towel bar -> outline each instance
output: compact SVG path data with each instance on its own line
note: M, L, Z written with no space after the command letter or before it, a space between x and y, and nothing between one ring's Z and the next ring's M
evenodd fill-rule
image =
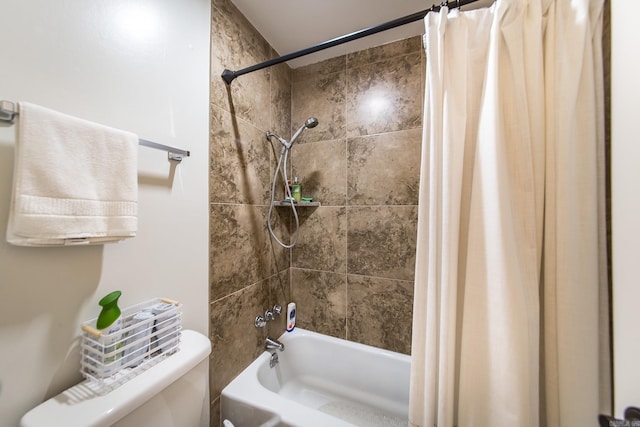
M139 145L145 146L150 148L163 150L168 152L168 159L174 161L180 162L185 157L190 157L190 151L168 146L144 139L139 139ZM17 106L14 102L4 100L0 100L0 123L7 125L14 125L16 117L19 113Z

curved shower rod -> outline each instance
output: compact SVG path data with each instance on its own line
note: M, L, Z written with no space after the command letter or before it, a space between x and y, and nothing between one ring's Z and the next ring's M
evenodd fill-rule
M304 56L339 45L381 32L404 25L421 20L430 12L438 12L443 7L458 8L475 2L479 0L447 0L438 5L434 4L428 9L400 18L372 27L361 30L339 37L320 43L311 47L294 52L236 71L225 69L221 76L229 86L236 77Z

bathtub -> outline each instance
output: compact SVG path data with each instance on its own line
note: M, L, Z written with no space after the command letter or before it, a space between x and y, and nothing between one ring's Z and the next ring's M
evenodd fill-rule
M269 367L271 354L265 351L223 390L221 396L221 408L222 418L231 421L235 427L300 427L407 426L408 415L410 356L379 349L297 328L292 332L286 332L279 339L285 346L284 351L277 351L279 361L274 368Z

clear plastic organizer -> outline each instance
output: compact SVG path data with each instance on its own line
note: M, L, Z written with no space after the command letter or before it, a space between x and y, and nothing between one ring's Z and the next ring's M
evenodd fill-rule
M82 323L81 356L81 373L92 385L94 391L100 393L107 392L111 390L179 350L182 325L182 305L176 301L163 298L157 298L122 309L122 328L108 335L95 328L97 318Z

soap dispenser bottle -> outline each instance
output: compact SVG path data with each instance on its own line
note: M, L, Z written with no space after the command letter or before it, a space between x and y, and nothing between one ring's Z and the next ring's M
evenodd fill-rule
M96 324L96 328L102 332L101 342L103 346L104 360L103 358L104 369L103 373L107 374L112 372L119 367L119 360L122 355L120 349L122 346L122 336L118 333L122 328L122 320L121 311L118 305L118 300L121 295L121 291L114 291L105 296L99 301L99 305L102 306L102 310L97 319Z
M294 177L294 180L292 185L291 186L291 191L293 199L297 202L301 202L301 185L298 180L298 177Z

